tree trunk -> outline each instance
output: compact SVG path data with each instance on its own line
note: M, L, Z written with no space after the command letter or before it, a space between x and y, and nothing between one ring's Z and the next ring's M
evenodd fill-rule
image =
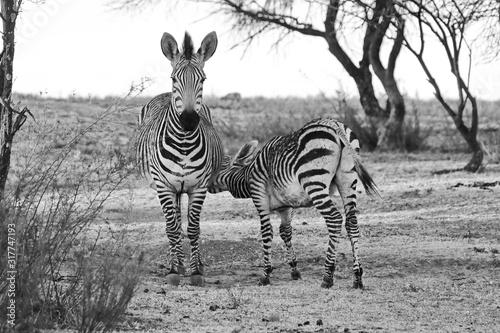
M13 80L14 40L15 24L18 12L15 7L15 0L1 0L1 10L3 26L3 49L1 54L0 71L0 95L1 99L0 112L0 203L4 195L7 178L10 166L12 143L16 129L13 123L13 116L14 111L11 107L11 100Z
M368 54L370 62L375 73L381 82L387 94L388 100L388 108L389 115L387 120L383 125L379 127L377 147L381 150L385 150L400 149L404 147L403 128L404 119L406 112L404 99L399 90L394 74L397 59L400 53L403 44L404 36L404 22L396 11L393 0L377 0L373 16L367 23L368 25L365 39L364 52ZM380 59L380 52L382 43L392 22L397 25L397 34L393 41L392 48L385 68Z
M459 132L465 140L472 151L472 156L469 162L464 168L465 171L472 172L477 172L482 167L483 163L484 153L483 149L481 145L477 139L477 118L478 116L477 111L477 107L474 99L473 103L472 114L472 123L470 131L465 125L460 117L455 118L455 124Z
M380 105L374 91L372 80L372 73L371 73L368 65L361 65L361 63L359 68L356 72L351 74L351 76L354 80L357 86L360 97L360 102L363 109L366 115L371 118L375 119L377 123L381 122L387 119L388 114L385 111Z
M387 150L400 149L404 147L404 129L403 127L406 111L404 99L395 83L394 76L386 78L382 83L388 95L388 101L390 106L390 115L384 125L379 128L378 137L378 142L377 147L381 150Z
M372 19L368 20L363 43L363 55L358 68L351 60L339 45L336 35L335 24L340 4L340 0L330 0L325 22L325 38L329 46L329 50L337 59L356 83L360 97L360 103L365 113L377 127L376 140L373 146L383 150L388 149L399 149L404 146L403 133L403 124L406 111L403 97L398 88L394 75L396 60L403 45L404 22L397 13L392 0L377 0ZM393 46L389 56L387 68L383 67L380 57L380 49L388 29L393 21L400 25L397 36L394 40ZM389 103L393 107L386 110L381 108L373 88L370 64L379 79L382 83L387 94Z
M388 115L383 108L381 108L373 88L372 78L372 74L370 70L370 64L369 57L366 47L363 48L363 55L358 68L341 47L337 38L337 34L335 25L339 8L340 0L330 0L326 15L325 24L325 39L328 45L330 51L354 80L358 90L361 105L365 113L377 127L387 119ZM369 143L371 148L375 148L377 144L378 138L375 138L374 142ZM366 36L365 38L365 46L366 44Z

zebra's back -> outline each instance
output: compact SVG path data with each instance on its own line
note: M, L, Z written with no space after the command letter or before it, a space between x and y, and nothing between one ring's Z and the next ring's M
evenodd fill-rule
M341 164L339 160L344 159L342 166L346 169L352 169L355 164L354 157L359 149L359 143L355 135L344 125L331 118L322 118L310 122L295 132L284 136L278 136L269 141L260 151L253 163L253 174L250 178L261 179L264 173L266 186L272 210L282 207L303 207L312 205L310 197L305 189L309 183L317 182L330 186ZM345 145L345 140L350 146L344 151Z

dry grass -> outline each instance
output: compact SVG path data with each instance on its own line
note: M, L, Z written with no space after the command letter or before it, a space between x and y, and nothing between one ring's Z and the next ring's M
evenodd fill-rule
M362 238L360 245L365 272L365 290L351 290L351 251L345 232L339 248L339 260L333 289L325 290L320 288L327 234L324 223L314 209L304 209L298 212L294 226L294 242L303 279L292 282L286 262L284 246L278 236L273 243L273 261L276 268L269 287L257 287L257 281L261 271L261 251L258 217L250 200L233 200L228 194L208 195L202 215L202 251L207 267L207 285L202 288L190 286L186 277L177 288L165 284L167 245L164 220L155 192L149 188L146 181L130 179L105 206L103 223L94 226L126 233L132 248L145 253L146 272L137 294L131 301L120 330L138 332L363 332L467 332L500 332L500 226L499 185L481 188L472 185L500 181L500 166L491 164L480 174L457 173L435 176L434 171L462 167L468 158L462 147L461 139L448 132L449 124L441 111L432 102L419 102L418 108L422 131L432 130L426 144L428 150L416 154L364 153L365 162L382 192L382 199L373 199L362 195L359 203ZM310 119L329 113L329 104L321 104L318 99L306 104L292 100L284 111L279 100L244 100L226 106L213 99L213 115L227 145L226 149L232 152L253 135L243 124L250 118L249 124L278 124L283 131L294 130ZM90 152L104 142L114 143L117 150L126 148L141 100L130 113L112 123L89 146ZM63 108L59 102L51 101L54 117L66 113L79 124L91 113L88 109L101 108L106 101L89 101L83 107L70 103ZM489 123L499 123L494 102L487 108ZM278 218L273 217L276 237ZM270 128L262 128L263 140ZM284 120L293 116L293 121L283 125ZM43 99L33 103L49 103ZM309 104L314 106L301 113ZM220 119L230 122L221 125Z
M165 285L167 241L164 231L164 221L154 192L143 182L142 189L136 189L138 201L133 203L131 223L114 226L126 228L132 235L142 236L142 241L135 244L147 253L148 273L131 303L122 329L131 331L214 332L417 332L421 331L462 332L466 331L495 332L500 329L500 253L500 208L497 203L500 192L500 186L480 188L472 185L500 180L500 166L491 166L482 174L457 173L433 177L432 171L459 166L466 155L443 155L367 154L364 159L381 188L383 198L373 199L362 195L360 201L361 247L366 289L362 291L352 289L351 250L345 233L339 249L339 260L333 289L325 290L320 288L327 234L323 221L313 209L299 210L294 225L294 241L302 277L300 281L291 280L282 241L276 236L273 245L273 262L276 267L270 286L260 288L257 283L261 270L261 251L258 218L250 200L234 200L227 194L210 195L205 203L202 219L202 248L207 270L207 285L203 288L191 287L186 276L179 287ZM277 235L278 219L276 215L272 220Z

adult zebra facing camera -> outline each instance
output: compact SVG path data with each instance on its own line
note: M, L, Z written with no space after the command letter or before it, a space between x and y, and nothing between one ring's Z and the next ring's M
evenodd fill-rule
M222 165L223 155L223 145L213 126L209 107L202 103L203 85L206 78L203 68L206 61L211 58L217 48L217 37L215 32L211 32L204 38L198 51L194 52L194 46L190 35L186 32L181 51L179 51L175 38L168 33L164 33L161 42L162 52L172 64L172 92L158 95L145 105L141 110L139 131L136 140L136 155L142 174L152 178L166 219L166 230L170 251L170 261L167 274L167 283L174 285L180 284L180 276L185 273L181 226L180 198L183 193L188 194L188 222L187 233L191 247L190 267L191 271L191 284L200 286L204 285L204 268L199 250L200 215L206 195L209 179L217 173Z

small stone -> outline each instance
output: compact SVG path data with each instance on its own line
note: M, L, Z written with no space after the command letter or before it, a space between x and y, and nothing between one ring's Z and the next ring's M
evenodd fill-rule
M317 327L318 326L322 326L323 324L323 323L322 319L318 319L316 322Z
M214 304L210 305L209 310L211 311L215 311L221 307L217 306L219 305Z
M302 324L305 326L310 325L310 321L306 321Z
M147 289L146 287L144 290L144 293L148 293L149 291L148 287Z
M277 322L280 321L280 318L278 314L271 314L269 317L269 321L273 322Z

